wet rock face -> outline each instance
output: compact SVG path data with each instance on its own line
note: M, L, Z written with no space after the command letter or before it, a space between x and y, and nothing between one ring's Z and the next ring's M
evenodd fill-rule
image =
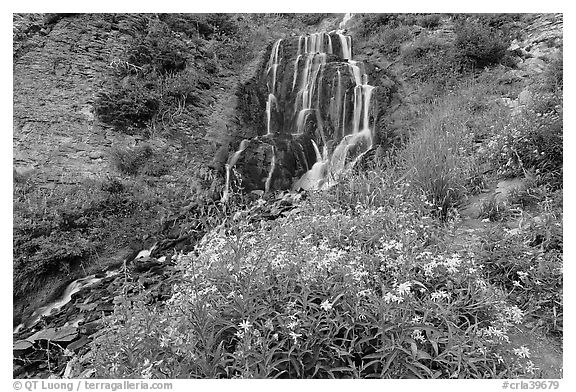
M346 148L340 160L350 162L378 142L380 119L383 115L395 90L394 82L387 77L386 73L376 67L352 60L352 40L337 31L283 39L270 44L255 77L239 89L239 110L246 125L252 127L257 137L250 139L249 147L245 148L228 166L233 166L245 191L260 189L265 191L288 188L320 160L332 161L332 155L344 139L363 132L362 138L353 138L350 148Z
M255 190L289 189L294 181L311 168L316 158L311 142L310 136L306 135L284 137L265 135L251 139L247 144L246 148L239 157L235 165L236 175L242 188L247 192Z

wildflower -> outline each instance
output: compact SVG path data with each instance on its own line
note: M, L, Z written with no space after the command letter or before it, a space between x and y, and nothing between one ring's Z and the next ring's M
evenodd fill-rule
M396 289L399 295L404 295L410 292L411 283L409 282L405 282L401 284L400 284Z
M519 281L513 281L513 286L523 288L523 287Z
M297 338L301 337L303 335L301 334L296 333L293 331L291 331L290 334L291 337L294 341L295 344L297 342Z
M244 321L237 325L241 328L246 332L252 327L252 325L248 320L244 320Z
M415 324L423 322L422 321L422 317L417 315L416 315L412 318L411 322Z
M481 223L482 221L482 223L486 223L490 222L490 219L488 218L484 218L486 219L482 219Z
M358 292L358 296L361 297L367 297L371 295L372 294L372 290L370 289L366 289Z
M403 302L404 299L401 297L397 296L394 294L390 292L387 292L384 296L383 298L386 303L390 303L392 301L399 303Z
M320 306L324 311L328 311L332 309L332 304L327 300L325 300Z
M166 336L162 335L160 339L160 346L163 347L168 347L169 345L170 340Z
M293 329L298 325L298 321L296 320L294 321L292 321L287 324L287 326L289 329Z
M504 310L507 315L515 324L519 324L523 322L524 313L521 309L516 306L512 306L510 307L506 307Z
M265 322L264 327L270 330L273 330L273 324L271 320L269 319Z
M509 341L509 339L507 335L503 331L492 326L487 327L489 328L483 330L486 335L490 337L494 336L500 339L500 340L504 340Z
M412 332L411 336L413 339L422 343L424 343L425 339L426 338L422 335L422 331L418 329L416 329Z
M440 290L442 291L436 291L432 293L431 294L431 298L434 302L435 301L442 299L446 299L450 298L450 296L446 291Z
M533 362L529 360L529 361L526 362L526 369L525 367L526 372L533 375L535 370L539 370L540 369L535 367Z
M515 354L516 355L522 358L530 358L530 353L528 348L524 346L522 346L518 349L513 349L513 350Z
M274 340L278 340L279 336L278 333L276 333L272 335L272 337Z
M236 332L235 335L237 337L240 339L243 339L245 334L244 331L240 331L240 330Z

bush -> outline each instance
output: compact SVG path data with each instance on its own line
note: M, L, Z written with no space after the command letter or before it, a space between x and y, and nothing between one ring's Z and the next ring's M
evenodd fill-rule
M538 177L538 184L548 184L553 189L562 189L563 167L563 136L562 99L557 95L535 91L533 98L533 103L523 110L522 114L516 117L500 132L492 136L488 143L488 148L485 154L485 159L492 162L496 167L499 174L505 177L513 177L529 175Z
M115 192L109 192L111 183L85 184L74 188L63 187L48 191L33 184L14 184L14 220L13 224L14 244L14 297L19 297L37 288L37 284L47 275L56 274L67 274L101 249L102 242L107 233L108 217L121 218L132 212L136 205L129 195L116 191L121 185L113 185Z
M313 196L311 203L301 207L300 213L272 222L258 222L253 226L241 219L232 228L211 232L194 252L179 259L182 279L166 305L150 308L143 299L121 300L115 314L107 319L106 332L92 342L93 361L97 377L126 378L459 378L485 378L513 375L513 365L501 356L507 329L521 321L521 311L506 313L510 308L499 309L498 295L487 286L468 254L445 254L426 239L438 235L443 229L428 216L413 213L413 206L398 199L393 209L389 205L378 207L358 206L352 214Z
M422 33L420 36L402 50L401 54L402 62L411 68L412 73L412 77L424 82L432 82L437 90L437 95L441 95L447 87L455 85L460 77L462 67L461 60L456 54L453 45L444 39L428 35Z
M102 89L97 94L94 111L100 120L113 126L119 131L129 134L143 134L148 137L147 131L159 127L162 131L173 125L176 118L184 113L189 121L188 126L193 125L204 113L193 110L187 114L186 107L190 104L199 107L205 107L208 97L198 91L210 89L212 84L209 75L202 69L203 61L197 61L188 67L188 58L203 59L205 43L199 38L191 39L185 38L186 34L192 34L191 30L187 29L184 22L194 20L187 17L174 15L166 18L149 18L142 31L137 31L123 58L116 58L110 65L110 73ZM183 32L175 32L172 27ZM166 19L170 24L165 23L162 19Z
M510 40L500 31L483 23L468 19L467 21L458 23L455 28L456 36L456 48L461 56L470 61L473 66L477 68L481 68L498 63L503 59L507 49L510 45Z
M396 23L396 14L383 13L379 14L363 14L361 17L361 21L359 25L358 32L361 36L366 37L378 33L382 28L386 26L393 27Z
M502 227L498 227L484 235L483 245L479 261L485 266L487 274L489 280L509 293L510 300L523 310L525 314L538 320L538 326L550 333L561 336L563 331L563 309L562 302L563 294L562 261L562 222L553 215L548 213L543 215L545 219L536 220L532 219L525 220L523 226L516 232L510 232Z
M111 79L106 87L97 94L96 100L94 105L96 114L100 120L114 126L119 130L128 134L136 134L141 132L141 128L146 127L156 114L160 106L160 96L158 92L155 88L155 83L147 82L134 76L128 76L122 81Z
M148 28L148 34L144 36L136 38L127 52L127 62L143 68L144 72L155 72L159 74L164 74L172 72L177 72L185 69L189 53L192 48L177 37L174 34L166 24L158 20L150 20Z
M395 54L399 54L401 46L412 38L412 31L410 27L406 26L399 26L383 29L372 37L369 43L379 47L379 50L390 55Z

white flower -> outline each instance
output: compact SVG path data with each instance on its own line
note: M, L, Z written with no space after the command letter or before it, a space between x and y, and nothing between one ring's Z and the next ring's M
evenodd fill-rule
M324 311L328 311L332 309L332 303L331 303L327 300L326 300L320 304L321 307Z
M446 299L450 298L450 296L446 291L440 290L442 291L436 291L432 293L431 294L431 298L434 302L435 301L442 299Z
M518 356L522 358L530 358L530 353L528 348L524 346L522 346L518 349L513 349L514 353Z
M405 282L401 284L396 288L396 290L399 295L404 295L410 292L411 283L409 282Z
M297 342L297 338L301 337L303 335L301 334L296 333L293 331L291 331L290 334L291 337L294 341L295 344Z
M412 318L411 322L416 324L421 322L423 318L420 316L416 315Z
M422 331L418 329L416 329L412 332L411 336L413 339L422 343L425 341L425 337L422 335Z
M535 374L534 373L535 370L539 370L540 369L535 367L533 362L529 360L528 362L527 360L525 371L531 374Z
M372 293L371 289L366 289L358 292L358 296L361 297L367 297L371 295Z
M386 303L390 303L392 301L399 303L403 302L404 299L401 297L397 296L394 294L390 292L387 292L384 296L383 298Z
M244 320L244 321L237 325L241 328L246 332L252 327L252 325L248 320Z
M294 321L292 321L287 324L287 325L289 329L293 329L298 325L298 321L296 320Z
M512 306L510 307L505 307L504 311L508 317L510 319L514 322L512 323L518 324L522 323L524 317L524 313L521 309L516 306Z
M489 337L494 336L501 340L505 340L505 341L509 342L509 338L503 331L492 326L489 326L486 332Z
M264 327L270 330L273 330L273 324L271 320L269 319L265 322Z

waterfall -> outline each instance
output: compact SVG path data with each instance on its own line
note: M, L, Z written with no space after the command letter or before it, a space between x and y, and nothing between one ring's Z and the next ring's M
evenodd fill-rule
M275 150L274 146L271 146L272 150L272 155L269 172L268 176L265 183L265 187L264 192L269 192L271 188L270 189L273 174L275 169L275 163L276 159Z
M352 18L354 14L350 13L346 13L343 18L339 25L339 29L344 29L348 21Z
M256 80L259 95L266 90L265 123L258 130L259 135L251 139L254 143L243 140L237 151L233 153L225 166L226 182L222 201L228 201L232 169L237 163L241 168L233 173L241 176L242 185L249 189L261 189L269 193L276 187L286 187L288 181L292 181L292 188L321 189L332 185L364 155L372 146L379 106L374 103L374 86L370 85L364 64L353 59L352 38L343 30L353 14L345 14L339 30L301 35L297 37L278 39L271 45L266 58L265 74ZM269 151L273 151L268 166L262 158L268 156ZM285 178L278 177L273 173L281 173Z
M229 198L230 184L230 172L238 160L241 154L246 148L249 142L249 139L244 139L240 144L239 148L229 159L229 160L225 166L225 186L222 198L221 199L222 202L227 202Z
M347 101L347 91L342 95L342 84L340 68L337 72L337 85L336 90L337 108L341 111L342 117L337 116L335 137L341 136L341 140L335 148L330 157L320 157L316 143L312 142L317 156L316 164L295 183L293 188L315 189L322 188L332 185L346 169L352 167L365 152L372 147L373 139L369 121L372 93L375 87L368 84L368 76L363 71L363 67L356 61L352 60L352 44L351 37L344 34L341 29L335 33L339 38L341 49L341 57L346 60L351 80L354 84L352 106L352 123L350 128L346 123ZM306 97L313 94L316 83L315 79L303 77L302 87L300 91ZM298 133L303 132L306 119L311 110L319 110L319 103L316 109L307 106L298 113ZM345 18L341 24L341 28L351 18L350 14L346 14ZM322 139L323 135L321 124L316 124ZM319 84L316 90L321 91L321 87ZM322 99L318 93L318 103ZM340 108L340 101L342 97L342 108ZM351 157L351 151L357 155ZM321 66L326 66L324 61ZM322 140L325 147L326 141ZM306 65L305 70L309 70Z
M59 298L52 302L35 310L28 320L15 328L13 332L16 333L25 327L30 328L40 321L42 317L48 316L57 311L72 300L72 296L83 289L94 285L102 280L102 279L113 276L119 273L119 271L109 271L102 277L96 277L96 275L91 275L84 278L78 279L70 283Z
M271 92L268 96L267 104L266 104L267 124L267 133L268 135L272 134L271 129L271 115L273 107L273 105L276 105L277 101L275 96Z
M278 39L273 45L270 56L267 68L267 75L270 76L271 71L271 87L269 82L268 84L269 94L275 94L277 68L280 63L281 59L279 59L279 52L280 46L282 39Z

